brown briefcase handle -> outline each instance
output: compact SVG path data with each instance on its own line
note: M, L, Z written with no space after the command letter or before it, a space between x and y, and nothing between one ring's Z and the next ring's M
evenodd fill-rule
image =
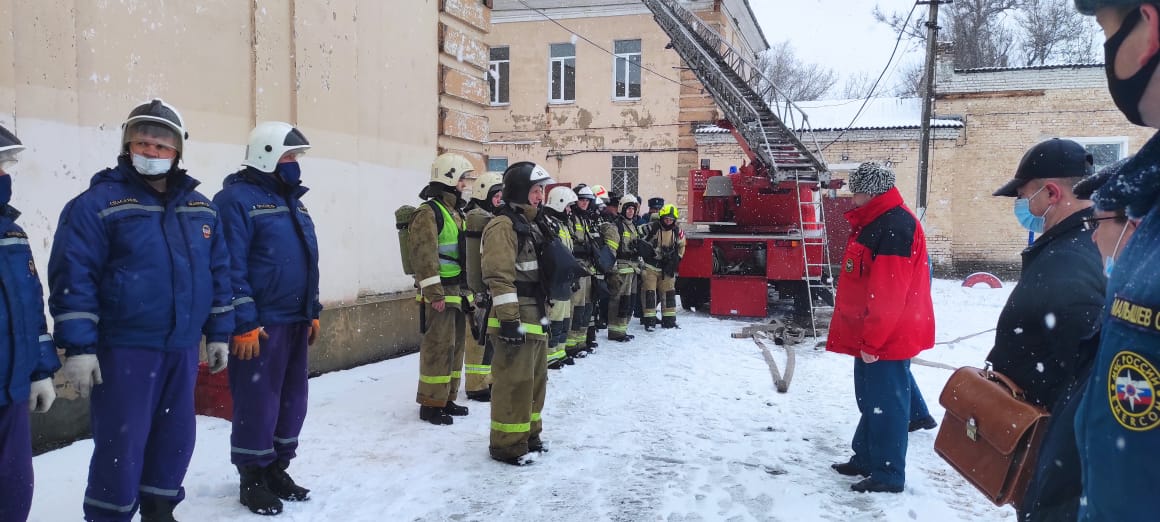
M981 375L989 380L1000 384L1007 388L1014 398L1025 401L1025 393L1022 388L1014 383L1014 382L1004 375L989 369L989 367L981 371Z

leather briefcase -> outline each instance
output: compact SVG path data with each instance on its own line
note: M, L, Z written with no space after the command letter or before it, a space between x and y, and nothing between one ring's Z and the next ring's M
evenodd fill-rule
M946 412L935 442L935 451L998 507L1007 504L1019 507L1033 473L1040 443L1046 431L1049 415L1047 411L1026 401L1022 389L1000 373L971 367L963 367L954 372L941 393L939 400Z

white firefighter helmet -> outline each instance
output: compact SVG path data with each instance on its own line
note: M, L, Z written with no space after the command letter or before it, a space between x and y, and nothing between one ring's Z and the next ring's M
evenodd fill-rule
M497 191L502 190L503 180L503 174L499 172L486 172L472 183L472 195L473 199L481 200L481 201L489 199Z
M301 153L312 147L305 136L291 124L277 121L259 123L250 134L243 165L251 167L266 173L274 172L279 161L287 153Z
M633 194L628 193L620 198L620 208L622 213L626 206L632 205L635 209L639 209L639 202Z
M178 157L182 157L184 141L189 138L181 116L176 109L159 98L140 104L133 109L122 126L122 153L128 151L128 144L131 138L131 134L144 133L148 135L154 135L162 129L166 129L172 133L175 139Z
M438 156L433 162L432 167L430 182L435 183L439 183L447 186L454 187L458 185L460 178L469 173L474 171L474 167L469 160L460 154L452 153L445 153Z
M564 213L567 207L578 200L576 195L571 188L562 185L552 188L548 193L545 205L559 213Z
M582 184L574 189L574 191L578 199L587 199L594 202L597 198L594 193L591 187Z

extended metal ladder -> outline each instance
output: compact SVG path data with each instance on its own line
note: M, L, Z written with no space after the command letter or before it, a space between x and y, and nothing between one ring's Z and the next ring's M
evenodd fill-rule
M828 244L821 191L830 180L830 174L821 156L821 148L804 112L783 94L756 66L751 59L736 49L706 23L675 0L641 0L651 10L658 24L670 38L674 49L691 69L756 157L754 159L765 165L774 183L789 181L818 185L819 195L812 202L802 200L800 191L795 190L803 248L805 290L810 304L811 325L815 337L818 331L818 313L831 307L816 306L815 294L826 292L833 296L833 279L829 263ZM809 206L815 206L816 221L805 221ZM814 278L809 277L811 268L823 268L822 277ZM820 260L810 255L811 246L821 246Z

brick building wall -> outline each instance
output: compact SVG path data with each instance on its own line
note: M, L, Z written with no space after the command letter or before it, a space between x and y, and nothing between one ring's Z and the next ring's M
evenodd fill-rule
M1132 154L1152 135L1152 130L1129 124L1115 106L1107 91L1103 66L1093 66L971 71L948 71L944 65L938 72L935 112L941 117L961 117L965 124L963 135L954 148L935 148L932 159L937 177L950 180L953 189L947 192L952 210L951 228L953 261L956 273L982 269L1010 273L1018 270L1021 250L1027 246L1028 234L1013 218L1013 199L990 196L993 191L1011 178L1025 151L1038 142L1054 137L1073 138L1084 143L1121 142L1124 154Z

